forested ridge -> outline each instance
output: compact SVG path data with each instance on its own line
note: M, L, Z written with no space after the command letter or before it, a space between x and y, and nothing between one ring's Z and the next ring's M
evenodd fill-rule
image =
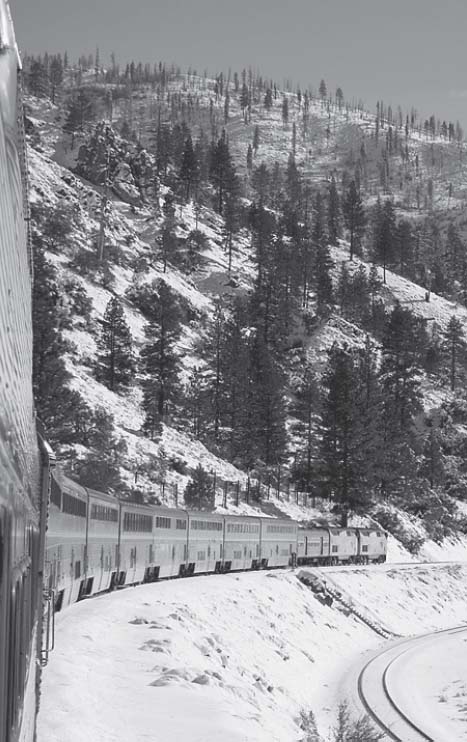
M300 493L304 505L326 501L343 524L351 515L372 513L386 528L397 531L400 525L395 507L423 518L428 534L437 539L466 526L455 501L467 499L466 448L467 400L464 391L466 364L467 275L465 146L460 125L378 102L371 113L359 101L347 102L341 87L331 93L322 79L317 91L288 84L286 89L250 70L210 76L159 64L101 62L97 52L73 62L64 54L25 58L26 130L31 149L32 235L35 258L34 309L34 382L37 410L69 473L83 483L139 500L174 501L166 484L180 482L177 502L210 508L219 503L216 461L231 464L229 479L243 478L257 507L271 489ZM210 464L167 449L177 431L214 456Z

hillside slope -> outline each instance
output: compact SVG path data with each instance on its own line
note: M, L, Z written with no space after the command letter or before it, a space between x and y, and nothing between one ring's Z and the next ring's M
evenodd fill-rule
M181 361L178 378L184 394L198 369L202 375L207 365L201 347L212 329L217 305L252 295L256 278L256 258L252 248L253 232L246 222L235 231L230 259L226 247L226 222L210 205L176 196L174 206L175 233L180 243L196 230L204 236L201 260L193 270L161 261L154 250L164 225L164 203L176 193L174 173L169 166L167 185L163 178L156 197L134 197L135 185L130 176L109 188L75 174L79 148L70 149L68 134L63 133L64 109L33 97L28 100L31 190L37 232L44 236L48 259L56 266L61 294L62 331L67 343L66 361L72 384L93 411L102 406L112 417L116 438L123 442L118 463L126 489L171 505L183 503L184 488L198 463L213 477L217 507L236 512L284 512L295 518L329 517L329 504L324 500L313 501L291 484L287 472L295 457L294 378L302 363L310 365L319 378L324 370L330 348L336 344L348 347L380 346L380 340L358 322L346 319L336 303L326 317L313 317L315 297L311 291L310 305L298 313L282 368L288 380L284 395L288 409L287 430L290 436L284 455L284 473L275 465L265 469L235 465L224 458L222 450L195 434L189 419L168 415L162 424L160 437L154 441L142 433L144 414L141 370L136 373L126 394L112 392L96 379L97 340L109 299L120 298L138 359L144 346L146 318L134 300L135 290L158 281L169 287L184 311L176 347ZM361 110L324 105L322 101L310 100L306 130L297 136L293 122L302 127L303 108L293 93L283 93L280 100L289 100L289 120L285 122L278 102L269 112L254 103L247 124L237 96L231 95L229 118L225 125L248 209L254 196L245 154L259 126L259 144L253 155L253 165L288 166L293 139L294 160L307 187L327 187L331 175L342 176L365 144L366 169L361 173L367 207L374 203L381 190L377 164L382 144L375 136L375 118ZM437 179L429 213L443 217L460 214L466 189L461 143L447 144L440 136L429 141L416 131L406 138L407 159L396 153L391 160L390 190L399 216L419 221L422 209L415 209L414 174L426 189L427 179ZM386 283L378 288L378 298L388 312L398 303L426 322L430 338L444 334L454 314L464 325L467 315L465 306L438 295L386 269ZM183 78L171 80L166 93L181 104L191 96L196 98L200 121L211 108L217 128L221 121L222 99L213 100L213 81L192 78L188 82ZM151 140L151 106L167 112L161 95L143 87L132 112L134 129L139 132L140 143L128 143L116 135L116 146L138 154ZM432 418L442 406L463 405L439 374L424 372L421 377L424 412ZM351 276L361 270L370 276L371 264L359 256L348 262L349 243L342 238L331 250L333 283L336 290L343 265ZM60 454L71 475L88 450L84 444L61 445ZM46 234L47 217L55 212L68 222L66 237L57 245ZM105 272L95 267L96 246L103 223L103 202L105 206ZM114 127L127 120L128 101L116 100L113 112ZM463 417L455 423L455 433L462 441L465 432ZM87 298L88 308L79 310L75 294ZM423 527L412 513L413 528L423 535ZM448 182L452 184L448 200L442 192ZM253 484L263 501L254 503ZM382 268L376 268L376 275L382 280ZM89 136L79 135L82 142L89 142ZM457 159L456 169L446 164Z

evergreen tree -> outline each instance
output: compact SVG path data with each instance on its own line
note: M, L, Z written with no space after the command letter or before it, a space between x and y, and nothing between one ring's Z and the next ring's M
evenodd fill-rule
M117 392L128 387L136 368L133 354L131 334L124 315L123 307L117 297L112 297L108 302L102 322L102 328L97 343L99 351L97 358L96 377L111 390Z
M199 169L197 158L194 150L191 135L185 141L179 175L180 179L185 187L185 199L189 201L193 188L198 181Z
M284 95L282 103L282 120L284 125L287 125L289 118L289 111L288 100L286 96Z
M255 155L256 155L259 148L260 142L260 129L258 125L256 125L254 129L253 142L253 150Z
M166 273L167 265L170 262L176 266L180 260L178 239L176 233L176 229L175 208L173 198L170 194L167 194L162 208L164 219L160 232L156 239L156 247L163 264L163 272Z
M334 495L336 508L341 517L342 523L346 526L349 513L364 509L371 498L377 469L378 431L376 427L380 403L380 394L374 357L370 347L359 353L346 347L340 348L334 343L328 354L328 365L323 377L324 395L321 417L323 472L329 493Z
M327 222L330 245L338 245L338 239L341 235L340 222L340 201L334 176L333 175L328 191L327 214Z
M319 494L317 486L318 470L316 465L317 455L317 447L316 420L319 407L320 394L318 381L311 367L306 365L295 390L295 397L291 412L298 421L294 428L294 436L299 438L292 474L295 481L300 489L314 495Z
M230 195L236 194L238 187L234 166L232 161L226 134L224 129L222 135L215 146L213 146L211 155L210 174L211 180L216 190L216 200L218 213L222 216L226 197Z
M205 509L210 510L215 509L215 494L211 479L209 475L199 463L197 467L193 472L190 481L187 483L184 494L185 505L189 508L199 510Z
M324 79L322 79L319 86L319 93L322 100L324 100L327 96L327 88Z
M264 98L264 102L263 104L265 109L268 111L272 108L273 104L273 100L272 91L270 88L267 88Z
M153 438L159 434L161 422L167 414L169 405L174 406L179 387L177 370L179 361L175 346L180 334L181 313L179 307L178 300L163 280L152 284L155 292L151 319L145 328L146 342L141 351L141 357L146 377L143 384L145 417L143 429Z
M324 218L322 200L321 194L317 193L314 208L314 215L312 235L312 242L315 255L314 268L314 281L316 289L317 311L318 315L322 316L329 312L330 306L333 300L333 290L331 276L331 271L333 264L329 250L327 236L324 225Z
M383 355L380 373L382 392L382 423L383 437L381 471L381 491L384 496L401 495L408 491L409 483L413 482L416 469L416 454L415 417L421 413L421 397L419 376L420 358L420 340L419 323L412 313L396 304L389 318L383 340Z
M56 100L57 94L63 81L63 65L60 56L54 56L51 61L50 66L50 89L52 104L55 104Z
M458 374L458 367L465 357L466 343L464 335L462 323L454 314L450 319L448 325L444 334L443 351L449 362L449 378L451 391L455 391Z
M32 60L28 76L28 85L30 93L35 96L41 98L47 97L49 90L49 79L47 67L40 59Z
M260 459L266 466L277 464L283 459L287 442L285 422L286 418L286 410L283 391L285 383L282 373L269 348L264 341L260 333L256 333L250 345L250 386L249 404L252 426L246 437L247 445L244 450L244 458L245 464L251 467Z
M383 282L386 283L386 267L394 262L396 257L397 235L397 231L394 207L391 201L388 198L381 207L379 201L375 209L373 221L373 258L375 262L380 263L383 267Z
M338 105L339 110L341 110L343 105L344 99L344 95L342 90L339 86L336 90L336 101Z
M352 180L350 184L346 195L342 205L343 212L346 226L349 232L350 238L350 260L353 260L354 253L358 252L360 248L362 238L364 233L366 220L362 201L354 180Z

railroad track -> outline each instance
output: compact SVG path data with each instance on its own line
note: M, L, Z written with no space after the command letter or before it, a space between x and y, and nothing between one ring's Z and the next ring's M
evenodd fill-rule
M419 642L446 634L461 632L467 632L467 626L460 626L398 642L369 660L359 673L357 683L359 699L365 711L379 729L383 731L387 738L396 742L448 742L447 738L432 737L428 731L423 729L400 707L391 691L389 676L396 662Z

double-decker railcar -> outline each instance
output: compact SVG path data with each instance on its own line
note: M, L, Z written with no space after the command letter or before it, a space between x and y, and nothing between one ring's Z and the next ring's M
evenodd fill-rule
M297 546L297 536L298 524L294 521L289 519L269 518L261 518L261 567L271 567L288 566L295 557Z
M154 566L153 560L153 532L154 516L153 509L149 506L120 502L120 509L118 560L118 572L116 582L117 586L142 582L150 569Z
M159 507L153 508L154 516L153 556L150 571L146 577L146 582L161 578L182 576L185 572L188 561L188 512L184 510Z
M259 567L261 562L261 519L257 517L241 516L225 516L225 530L223 554L223 571L230 571L251 569L255 569Z
M120 510L118 501L113 497L96 491L90 488L85 488L88 496L86 534L85 569L85 583L82 589L82 595L91 595L108 589L116 583L119 533L119 520Z
M184 574L190 574L216 572L220 572L222 567L224 538L224 517L215 513L195 512L188 512L188 557Z
M54 592L55 605L58 610L74 602L86 594L86 547L88 504L88 494L86 489L57 471L52 475L47 540L45 555L45 579L47 587Z

